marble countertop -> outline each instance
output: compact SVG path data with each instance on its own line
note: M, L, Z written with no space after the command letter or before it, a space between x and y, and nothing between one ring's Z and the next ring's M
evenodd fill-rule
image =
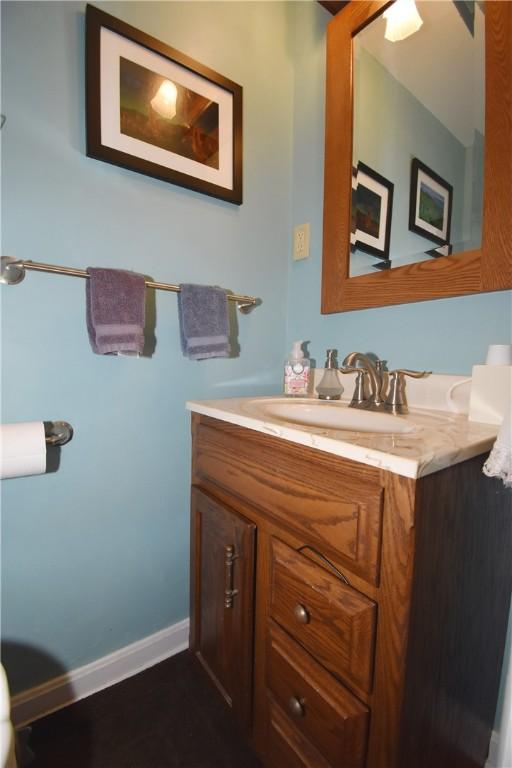
M467 414L410 406L410 415L392 417L407 422L412 431L387 433L363 432L298 424L269 415L266 405L278 401L283 402L283 398L277 397L249 397L187 402L186 407L191 411L225 421L279 438L310 447L411 478L422 477L491 450L498 431L498 426L468 421ZM339 408L348 408L348 401L340 401L335 405Z

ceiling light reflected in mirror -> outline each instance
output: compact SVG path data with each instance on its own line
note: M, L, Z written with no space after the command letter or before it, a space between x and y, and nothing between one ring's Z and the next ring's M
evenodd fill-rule
M416 32L421 28L423 21L419 13L414 0L397 0L394 4L384 12L383 16L386 22L385 38L392 42L397 42L405 39Z

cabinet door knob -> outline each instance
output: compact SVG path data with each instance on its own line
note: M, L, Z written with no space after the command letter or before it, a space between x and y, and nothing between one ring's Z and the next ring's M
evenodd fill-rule
M303 717L306 712L304 704L304 699L299 699L298 697L292 696L288 702L288 707L289 711L293 716L298 717Z
M308 611L305 606L299 603L295 606L294 611L294 615L298 622L304 624L308 624L310 621L310 616Z

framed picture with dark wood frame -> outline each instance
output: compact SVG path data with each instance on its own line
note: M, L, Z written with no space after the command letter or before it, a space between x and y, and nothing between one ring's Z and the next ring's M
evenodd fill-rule
M453 192L453 187L436 173L416 158L413 158L411 168L410 207L409 212L409 229L414 232L440 245L450 244L450 238Z
M389 260L391 226L394 184L363 163L358 161L357 168L353 169L352 184L351 225L350 241L352 249L357 249L373 255L385 260Z
M237 204L242 204L242 87L179 51L88 4L86 15L87 155L129 169Z

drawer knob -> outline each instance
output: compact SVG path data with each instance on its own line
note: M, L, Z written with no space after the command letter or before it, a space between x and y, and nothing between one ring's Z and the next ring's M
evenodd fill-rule
M310 615L308 611L305 606L299 603L295 606L294 611L294 615L298 622L302 624L308 624L310 621Z
M296 717L304 717L305 713L304 699L299 699L298 697L292 696L288 702L288 708L291 714Z

